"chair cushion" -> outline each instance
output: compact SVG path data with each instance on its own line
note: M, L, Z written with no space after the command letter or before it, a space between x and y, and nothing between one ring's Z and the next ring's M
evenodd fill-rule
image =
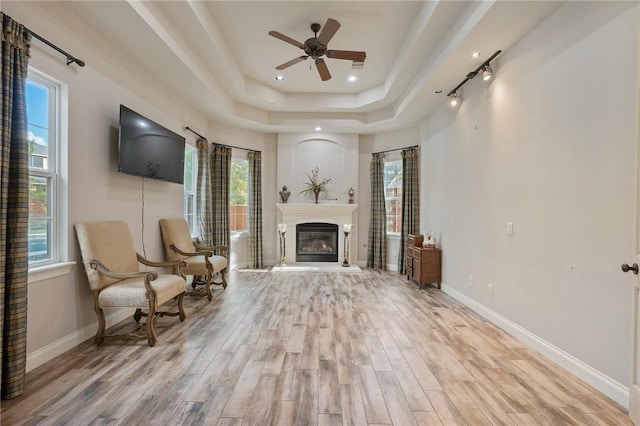
M186 266L181 267L182 272L186 275L205 275L207 272L204 256L193 256L191 257L186 257L182 260L186 262ZM213 274L217 273L221 271L227 267L227 260L225 257L217 255L212 255L209 259L213 267Z
M144 283L144 278L137 278L124 280L110 286L102 290L99 295L99 303L100 307L125 307L148 308L148 300L146 296L146 289ZM165 274L159 274L157 279L151 282L151 286L156 292L156 308L185 291L186 281L181 277L177 275Z

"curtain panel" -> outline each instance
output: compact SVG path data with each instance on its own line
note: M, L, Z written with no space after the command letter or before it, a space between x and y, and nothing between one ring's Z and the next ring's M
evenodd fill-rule
M397 268L399 273L406 274L406 247L408 234L418 233L420 228L419 193L419 149L416 147L402 150L403 177L402 182L402 211L401 224L400 245L398 251Z
M28 164L29 150L26 103L26 85L30 43L31 36L25 27L0 12L2 23L1 41L2 57L2 67L0 143L0 335L0 355L2 365L0 380L0 394L3 399L10 399L21 395L24 391L26 363L28 249L27 240L29 212L29 177Z
M213 222L211 213L212 207L211 175L209 157L209 150L208 141L204 138L199 138L196 143L198 151L198 169L196 187L196 193L197 225L199 242L204 245L213 246Z
M385 199L384 176L384 154L380 153L372 154L372 158L370 166L371 200L368 242L367 267L373 269L386 270L386 212Z
M248 211L249 229L248 252L248 267L254 269L260 269L264 267L263 260L262 210L262 180L261 157L261 152L256 152L252 151L248 153L249 172L248 193Z
M212 207L211 211L213 232L212 231L213 238L212 245L221 245L229 247L230 243L230 174L232 154L231 148L214 143L210 166L212 195Z

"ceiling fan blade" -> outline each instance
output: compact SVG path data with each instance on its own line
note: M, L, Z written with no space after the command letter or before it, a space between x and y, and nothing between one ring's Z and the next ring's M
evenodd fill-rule
M303 56L297 57L276 67L277 70L282 70L300 62L301 62L308 58L308 56L304 55Z
M322 58L318 58L315 62L318 71L322 80L322 81L326 81L330 79L331 79L331 75L324 60Z
M269 31L269 33L268 34L274 37L291 44L302 49L304 49L304 44L297 41L283 34L276 31Z
M326 46L331 38L335 35L336 31L341 27L340 23L334 19L328 18L326 22L319 35L317 41L321 43Z
M366 52L358 51L333 50L332 50L328 50L325 55L330 58L337 59L351 60L357 62L364 62L366 56Z

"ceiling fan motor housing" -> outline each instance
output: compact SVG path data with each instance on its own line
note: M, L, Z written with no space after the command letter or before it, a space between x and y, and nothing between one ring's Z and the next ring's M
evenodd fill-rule
M316 37L307 39L304 43L304 51L306 54L314 59L317 59L322 56L326 54L327 50L327 46L319 42Z

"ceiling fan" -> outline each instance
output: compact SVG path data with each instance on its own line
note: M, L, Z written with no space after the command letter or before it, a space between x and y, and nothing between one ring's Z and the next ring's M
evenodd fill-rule
M318 34L322 25L313 22L310 27L314 33L314 37L307 39L303 44L287 36L276 31L270 31L269 35L291 44L303 50L305 54L282 64L276 67L279 71L305 60L310 57L313 59L322 81L326 81L330 79L331 75L325 62L322 56L329 58L336 59L350 60L357 64L362 65L366 57L366 52L360 51L332 50L327 48L328 43L340 27L340 23L334 19L328 18L319 35Z

